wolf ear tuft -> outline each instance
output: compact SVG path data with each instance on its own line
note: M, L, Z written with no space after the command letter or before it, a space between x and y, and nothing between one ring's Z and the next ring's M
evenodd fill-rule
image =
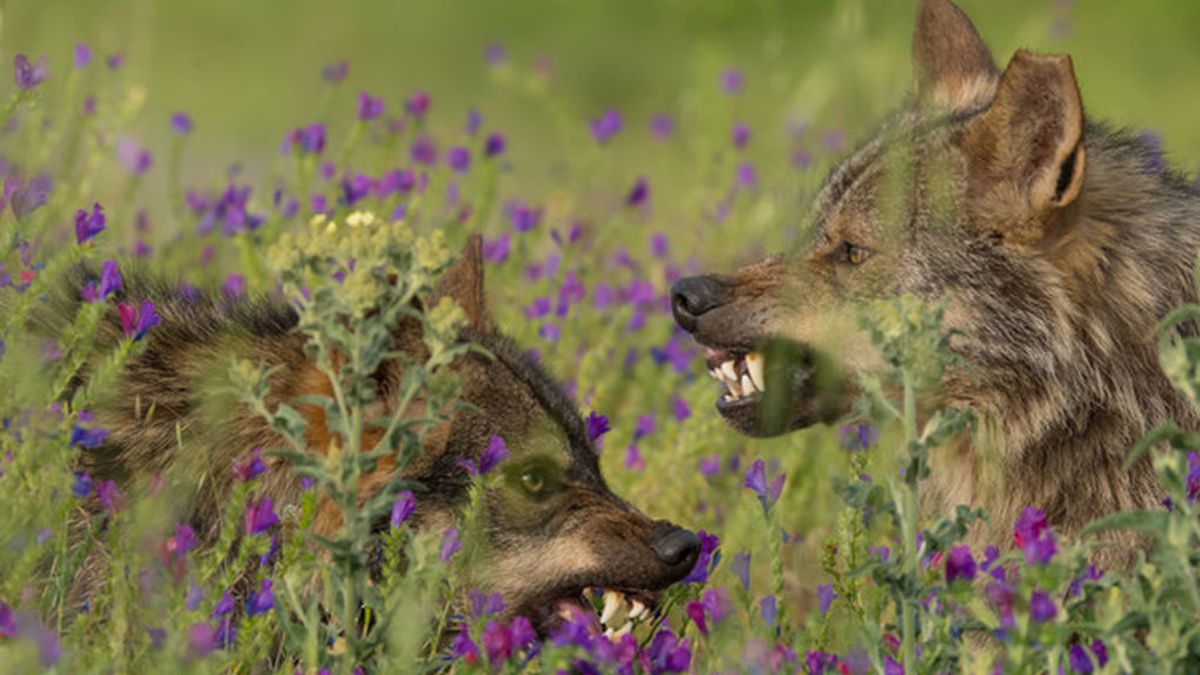
M986 45L967 16L951 0L923 0L919 8L913 40L913 58L917 97L920 102L952 110L962 110L984 103L992 95L998 76L997 69Z
M1082 187L1086 159L1083 141L1084 121L1082 104L1070 57L1065 55L1038 55L1022 50L1016 53L1001 78L994 100L989 108L970 122L964 135L965 148L972 164L972 174L978 178L987 177L990 182L1005 181L1024 197L1035 216L1072 204Z
M486 297L484 287L484 261L482 253L482 236L476 232L469 236L455 263L443 273L438 281L435 297L450 297L465 311L470 327L478 329L487 325Z

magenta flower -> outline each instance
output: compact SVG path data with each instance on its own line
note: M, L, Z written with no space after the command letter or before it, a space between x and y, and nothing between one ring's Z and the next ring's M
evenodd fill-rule
M765 514L769 513L771 507L780 497L786 476L782 473L767 483L765 464L761 459L755 461L745 475L744 486L755 492L763 508Z
M123 52L114 52L106 57L106 64L109 69L114 70L118 70L123 66L125 57Z
M274 608L275 604L275 600L272 588L272 583L270 579L263 579L257 592L251 592L246 601L246 612L248 616L253 616L267 612Z
M188 656L193 659L202 659L208 657L218 646L215 630L207 623L202 622L193 624L188 630Z
M602 144L606 142L614 136L620 131L622 124L622 119L619 111L615 109L609 109L600 116L594 119L590 122L590 129L593 136L597 142Z
M456 146L449 149L446 154L446 162L449 167L457 173L462 174L467 172L470 166L470 153L468 149L460 146Z
M448 562L456 553L460 551L462 546L459 531L453 527L443 530L443 537L439 555L442 562Z
M173 133L180 136L186 136L193 130L193 123L190 117L185 112L177 111L171 115L170 122L170 127Z
M971 553L969 546L960 545L952 548L946 558L946 577L947 583L952 583L958 580L971 581L976 577L976 562Z
M426 91L420 90L411 95L406 103L406 110L412 116L419 119L424 117L430 109L431 103L430 95Z
M1046 519L1045 513L1041 510L1030 507L1026 507L1015 526L1014 537L1015 545L1024 552L1027 564L1034 565L1047 565L1057 552L1057 546L1056 541Z
M241 481L249 481L266 472L268 468L262 457L262 452L260 447L254 447L246 460L235 460L233 466L233 472Z
M342 82L348 74L348 62L344 61L338 62L326 65L322 69L322 75L325 80L332 83Z
M360 121L368 121L376 119L383 115L385 108L385 101L381 98L375 98L366 92L359 93L357 116Z
M115 512L124 505L125 499L123 494L113 480L107 480L100 483L96 491L96 495L99 500L106 511Z
M817 650L806 652L805 664L809 675L823 675L826 673L838 673L839 658L836 654L828 653Z
M405 490L398 497L394 502L391 512L390 521L390 525L394 528L398 527L408 519L415 512L416 502L415 497L411 491Z
M739 164L736 171L736 181L738 186L743 189L751 189L757 184L757 174L753 163L747 161Z
M124 335L134 341L139 341L144 337L150 328L160 323L161 319L157 313L151 300L145 300L139 309L124 303L118 304L118 311L121 324Z
M737 68L731 67L722 72L720 83L722 90L729 94L738 94L743 90L744 84L744 77L742 71Z
M692 620L703 635L707 636L709 632L706 619L704 605L698 601L689 601L685 607L685 612Z
M182 560L187 554L197 546L198 542L193 528L187 524L180 524L175 527L173 535L168 538L166 544L166 551L178 560Z
M0 601L0 637L5 638L14 638L17 634L17 627L11 607L6 603Z
M75 219L75 228L77 243L81 245L87 241L93 238L105 229L106 219L102 208L99 203L94 203L90 214L81 208L77 211Z
M656 429L656 422L653 414L646 414L638 417L635 427L634 436L635 441L653 434Z
M673 402L673 416L677 422L683 422L691 416L692 412L687 401L682 398L676 397Z
M504 153L506 149L506 140L503 134L496 132L492 132L487 138L485 142L484 153L485 157L492 158L500 155Z
M1200 494L1200 458L1195 451L1190 451L1188 457L1188 464L1189 468L1186 477L1186 482L1187 498L1189 503L1193 503Z
M641 471L645 470L646 464L637 445L631 443L627 448L624 460L624 467L626 470Z
M418 164L429 166L436 164L438 157L438 151L437 146L433 139L428 135L422 134L414 142L410 150L410 157L412 161Z
M639 176L628 194L626 198L626 205L633 207L639 207L643 205L648 201L650 192L648 182L644 176Z
M14 79L18 88L25 91L30 91L42 83L48 76L48 69L47 60L44 55L40 57L36 65L32 64L24 53L18 53L14 58Z
M249 501L245 513L245 527L248 535L258 535L278 525L280 521L273 509L273 500L269 497L263 497L260 501Z
M74 67L77 69L82 69L91 63L92 59L92 52L89 46L85 43L77 43L74 48L73 54L74 60Z
M689 671L692 654L688 640L680 640L667 628L662 628L655 636L645 651L644 656L649 662L649 667L645 669L652 673L680 673Z
M1096 667L1102 668L1108 663L1108 654L1106 646L1103 641L1097 638L1087 647L1079 643L1072 646L1069 652L1069 662L1073 672L1084 673L1092 673Z
M650 122L650 128L652 136L659 140L667 140L671 138L674 132L674 119L668 114L663 113L653 116Z

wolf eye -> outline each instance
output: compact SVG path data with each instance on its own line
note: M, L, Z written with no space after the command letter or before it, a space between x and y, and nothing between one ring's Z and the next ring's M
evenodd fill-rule
M561 489L562 484L557 467L535 465L524 469L518 474L521 487L529 497L540 499L550 496Z
M546 477L544 472L539 469L536 469L525 472L521 477L522 485L526 491L532 495L538 495L546 488Z
M866 248L858 246L848 242L843 242L840 252L840 259L845 263L856 266L861 264L867 260L873 252Z

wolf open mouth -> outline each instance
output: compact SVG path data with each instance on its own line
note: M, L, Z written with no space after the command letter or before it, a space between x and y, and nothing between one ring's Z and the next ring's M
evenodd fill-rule
M595 632L611 639L618 639L638 625L651 620L655 617L659 592L606 589L587 587L564 592L532 611L520 612L529 616L538 632L545 638L567 623L581 621L590 625Z
M756 348L704 346L706 363L710 375L722 386L716 404L718 411L731 425L747 435L763 437L781 434L817 423L831 421L844 412L838 379L832 377L817 354L806 345L787 339L762 339Z

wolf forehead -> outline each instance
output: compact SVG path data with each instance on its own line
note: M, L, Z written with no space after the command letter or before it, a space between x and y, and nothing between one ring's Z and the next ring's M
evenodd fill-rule
M567 456L574 470L581 471L585 478L602 483L597 453L588 435L577 405L551 375L527 351L520 349L512 339L496 331L484 331L468 327L461 336L461 340L483 347L489 354L471 356L482 369L484 388L468 398L482 398L470 402L494 409L485 411L493 418L499 415L522 420L527 427L536 413L544 413L565 436ZM510 388L514 385L520 386L533 398L533 410L522 410L514 408L519 402Z

